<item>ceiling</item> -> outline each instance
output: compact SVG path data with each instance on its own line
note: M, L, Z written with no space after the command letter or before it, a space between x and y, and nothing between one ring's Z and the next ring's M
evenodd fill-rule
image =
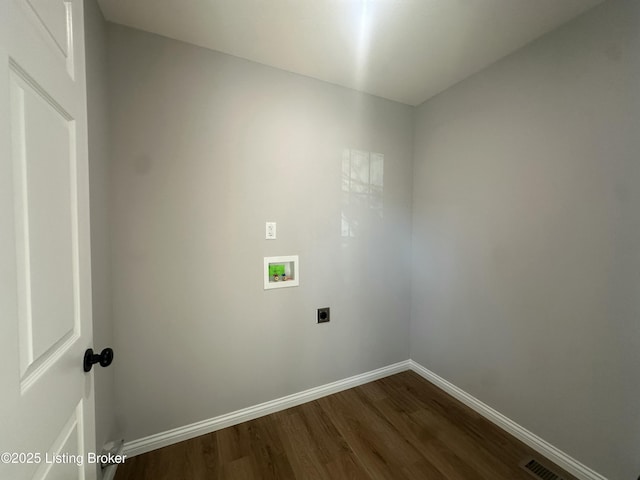
M197 45L411 105L417 105L604 0L98 0L107 20Z

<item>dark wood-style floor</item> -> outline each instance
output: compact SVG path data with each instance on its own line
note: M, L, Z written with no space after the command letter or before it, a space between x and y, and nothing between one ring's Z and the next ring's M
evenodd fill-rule
M531 476L517 465L526 457L533 456L569 480L574 478L551 464L522 443L414 373L407 371L283 411L129 459L118 468L116 480L313 479L377 479L464 480L475 479L498 480L533 480Z

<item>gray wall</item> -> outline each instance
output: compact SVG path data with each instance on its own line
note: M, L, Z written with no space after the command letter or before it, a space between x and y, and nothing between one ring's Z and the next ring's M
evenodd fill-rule
M109 76L112 141L113 281L116 354L117 407L128 440L202 420L407 359L409 354L410 280L409 270L413 108L121 26L109 25ZM384 189L364 195L342 194L342 162L345 148L384 154ZM301 287L263 291L262 256L300 254ZM315 325L316 307L331 306L331 324ZM278 240L265 241L265 221L277 221ZM355 237L342 237L341 212L347 213Z
M95 0L84 1L88 120L89 168L91 219L90 225L91 233L92 289L94 349L99 350L107 346L113 346L113 334L110 263L109 190L109 155L107 67L107 45L106 24ZM99 368L95 370L96 444L99 450L107 441L116 439L118 432L115 420L114 405L114 368Z
M640 258L637 253L640 243L640 1L614 1L599 7L420 106L416 112L413 223L413 282L410 357L611 479L635 479L640 471L640 402Z

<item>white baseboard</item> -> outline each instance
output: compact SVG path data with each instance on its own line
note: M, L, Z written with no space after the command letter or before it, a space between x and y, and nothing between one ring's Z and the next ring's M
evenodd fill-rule
M129 458L138 455L235 425L296 406L335 393L404 371L409 370L409 359L381 368L280 398L209 419L125 443L124 452Z
M581 480L607 480L606 478L586 466L539 437L456 386L414 361L409 359L409 368L421 376L492 422L571 474Z
M125 443L124 452L129 458L186 440L289 408L410 369L483 416L574 476L581 480L607 480L607 479L505 416L413 360L407 360L378 369L280 398L216 417Z

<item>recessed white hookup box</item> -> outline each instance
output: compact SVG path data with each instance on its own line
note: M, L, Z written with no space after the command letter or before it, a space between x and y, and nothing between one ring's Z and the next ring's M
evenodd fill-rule
M292 255L290 256L264 257L264 289L272 289L279 288L294 287L299 285L299 260L298 255Z

